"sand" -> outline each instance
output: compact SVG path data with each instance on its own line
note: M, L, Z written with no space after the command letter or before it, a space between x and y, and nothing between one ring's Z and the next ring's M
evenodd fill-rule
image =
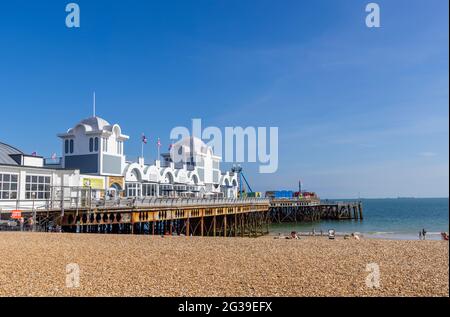
M275 239L271 237L253 238L160 237L151 236L0 232L0 296L323 296L449 296L449 282L448 241L397 241L366 239L360 241L339 239L333 241L323 237L294 240ZM367 276L372 273L366 270L368 263L374 275L379 267L379 288L372 282L372 288L366 285ZM75 273L65 274L69 263L77 264L71 268L80 268L79 281Z

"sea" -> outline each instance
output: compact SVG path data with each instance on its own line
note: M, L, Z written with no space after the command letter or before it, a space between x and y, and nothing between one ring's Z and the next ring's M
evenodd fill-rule
M435 240L441 240L441 232L449 232L449 198L394 198L392 199L361 199L363 206L363 220L344 220L297 223L272 224L270 230L270 235L287 234L293 231L302 232L313 232L320 233L321 229L325 234L330 229L334 229L338 235L349 234L357 232L368 238L415 240L419 240L419 233L423 228L427 232L426 239Z

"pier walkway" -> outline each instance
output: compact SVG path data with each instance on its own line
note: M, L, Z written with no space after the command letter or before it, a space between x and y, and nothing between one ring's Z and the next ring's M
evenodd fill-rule
M45 205L29 210L23 210L21 214L27 227L37 231L47 231L54 230L66 232L97 233L128 233L132 234L216 236L230 237L247 236L260 236L268 233L270 223L283 223L310 222L324 220L363 220L362 203L358 201L345 201L341 202L321 201L317 198L311 199L282 199L248 198L237 199L215 198L211 199L199 198L123 198L115 200L102 199L100 200L82 199L78 196L63 199L49 200Z
M61 202L60 207L55 201L51 207L38 209L32 212L28 216L35 219L36 226L43 230L47 230L52 226L60 226L64 232L120 233L151 234L170 234L208 236L258 236L268 233L270 220L268 215L270 203L268 199L260 198L228 199L166 198L148 198L144 199L123 199L115 201L102 200L89 202L80 205L67 202Z

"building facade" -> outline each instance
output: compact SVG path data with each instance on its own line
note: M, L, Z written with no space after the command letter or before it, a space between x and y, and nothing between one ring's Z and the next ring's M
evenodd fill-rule
M162 153L161 158L148 165L141 156L135 161L128 161L124 153L125 143L130 137L122 133L121 127L117 124L110 124L99 116L82 120L68 131L57 135L61 140L62 158L46 160L41 157L26 154L9 145L0 142L0 210L8 210L41 208L51 200L64 199L67 188L78 188L89 189L90 199L105 199L159 197L217 197L236 198L238 191L238 176L232 172L221 172L220 167L221 158L215 155L210 147L206 145L199 139L191 137L179 141L172 146L169 153Z

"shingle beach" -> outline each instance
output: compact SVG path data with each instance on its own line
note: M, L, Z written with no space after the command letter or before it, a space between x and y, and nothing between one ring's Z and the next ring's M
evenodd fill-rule
M272 237L250 238L162 237L156 236L0 232L0 296L449 296L449 282L448 241L398 241L367 239L358 240L346 240L339 238L333 241L323 237L311 237L298 240L276 239ZM78 288L67 282L67 264L80 268ZM365 283L374 268L379 267L380 287L370 287Z

